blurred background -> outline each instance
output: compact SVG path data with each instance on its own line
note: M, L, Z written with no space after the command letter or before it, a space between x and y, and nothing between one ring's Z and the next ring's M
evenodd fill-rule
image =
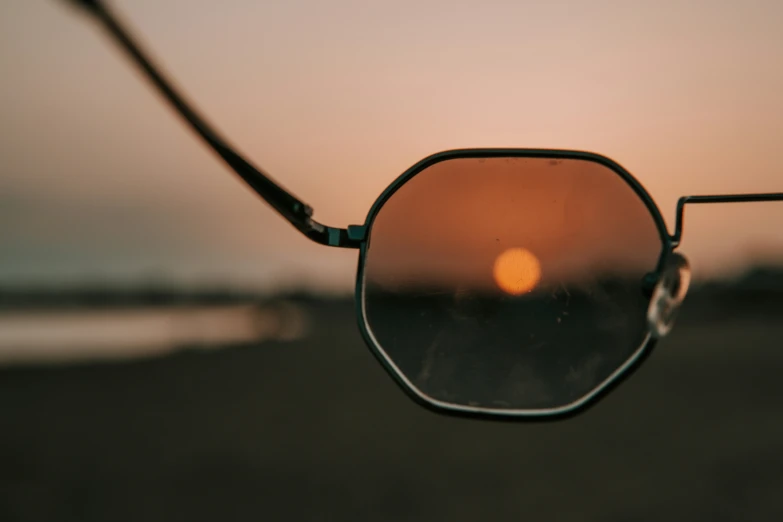
M780 520L783 488L781 315L783 310L783 203L688 207L682 251L690 257L696 284L674 332L635 376L583 417L547 425L496 424L438 417L412 404L383 373L359 337L351 298L357 251L324 248L306 240L254 196L179 121L87 17L55 0L6 0L0 4L0 423L0 520L292 520L471 520L488 515L508 519L628 521L667 520ZM607 154L633 173L656 200L671 230L677 197L688 194L782 191L783 171L777 154L783 130L782 3L770 1L554 2L249 2L117 0L114 5L186 93L248 157L315 209L315 219L332 226L362 223L376 196L407 167L435 151L464 147L578 148Z

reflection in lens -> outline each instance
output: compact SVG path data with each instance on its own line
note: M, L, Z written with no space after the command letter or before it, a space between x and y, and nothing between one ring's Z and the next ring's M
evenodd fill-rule
M372 222L365 259L363 286L365 321L381 350L413 386L430 398L454 404L499 409L552 409L567 406L594 390L637 351L647 336L646 316L649 300L641 285L646 273L654 271L661 251L660 231L645 204L621 176L601 164L584 160L554 160L546 158L463 158L443 161L426 168L399 188L383 205Z

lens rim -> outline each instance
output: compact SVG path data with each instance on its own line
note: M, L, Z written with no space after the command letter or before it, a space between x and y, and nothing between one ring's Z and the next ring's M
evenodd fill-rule
M673 252L674 245L659 208L642 184L627 170L615 161L601 154L577 150L554 149L475 148L446 150L427 156L409 168L389 185L376 200L369 211L364 224L364 237L360 244L355 292L357 320L362 335L371 352L402 390L418 404L434 412L447 415L499 420L524 421L540 421L566 418L582 412L597 403L619 384L635 372L653 350L657 340L648 327L640 347L614 372L585 396L565 406L540 410L487 408L468 406L446 402L430 397L419 390L412 383L400 370L375 339L366 317L365 298L365 262L375 218L384 205L399 188L419 173L440 162L456 159L499 158L536 158L557 160L564 159L589 161L600 164L617 174L632 188L648 209L658 230L661 241L661 252L654 274L657 279Z

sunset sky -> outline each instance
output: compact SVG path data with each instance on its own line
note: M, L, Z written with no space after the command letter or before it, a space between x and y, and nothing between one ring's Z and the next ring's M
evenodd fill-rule
M591 284L595 278L629 278L638 282L656 267L661 251L660 233L649 211L630 186L611 170L597 163L577 160L553 160L545 158L465 158L439 162L423 171L395 192L374 220L367 253L365 273L368 281L392 291L408 287L494 289L497 282L493 268L499 257L510 249L523 248L541 264L542 287L557 288L579 283ZM524 272L510 275L513 279L524 278ZM483 182L474 187L477 175Z
M385 1L295 1L119 0L112 2L184 91L242 152L315 209L315 219L335 227L362 222L376 196L407 167L436 150L467 147L525 147L586 149L608 155L630 170L656 199L671 229L677 197L684 194L783 191L783 1L686 1L631 2L600 0L562 2L406 0ZM88 17L56 0L4 0L0 8L0 283L169 279L186 282L225 282L265 287L296 282L343 291L353 284L357 252L327 248L310 243L253 195L179 121ZM688 210L682 249L701 276L733 270L760 256L783 256L783 203L694 207Z

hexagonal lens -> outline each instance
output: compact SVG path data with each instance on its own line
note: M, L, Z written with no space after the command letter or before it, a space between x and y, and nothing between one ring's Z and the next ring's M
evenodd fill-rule
M404 183L383 203L371 223L362 282L363 308L366 327L382 356L410 387L428 400L460 406L506 410L548 411L571 406L605 385L617 371L637 354L649 335L645 319L650 299L641 286L646 274L656 269L662 246L660 230L646 204L622 176L601 163L579 159L500 157L448 159L431 165Z

